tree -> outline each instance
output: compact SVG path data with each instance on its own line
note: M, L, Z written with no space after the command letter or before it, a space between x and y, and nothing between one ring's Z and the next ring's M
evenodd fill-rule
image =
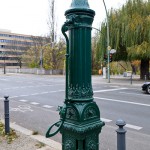
M122 6L122 8L117 10L111 9L108 16L109 16L110 33L110 43L111 47L117 50L117 52L115 56L115 60L130 60L128 61L137 60L141 60L141 69L140 78L143 79L146 74L148 79L149 77L149 70L150 50L150 32L149 28L150 24L150 18L149 14L150 10L150 1L138 0L128 0L125 5ZM104 33L103 36L102 34L99 40L101 49L106 49L106 44L102 43L106 37L106 25L105 21L104 21L101 26L101 30L105 32Z
M44 46L45 44L49 44L49 37L36 36L32 36L32 44L28 49L23 57L23 60L26 62L27 66L34 68L35 67L39 67L42 53L42 51L45 47Z
M39 67L41 59L42 56L41 56L43 52L42 49L43 51L43 45L47 44L48 42L49 44L49 37L45 37L44 35L44 37L40 36L32 36L32 39L33 43L31 47L32 47L30 50L32 49L34 53L33 55L33 59L34 61L35 67Z
M48 22L49 32L48 36L44 37L33 37L33 44L31 48L29 50L26 56L25 56L28 66L33 67L39 67L40 61L42 56L42 64L44 69L63 69L65 53L65 43L63 39L59 39L58 43L57 40L58 40L57 35L57 24L55 14L55 0L49 0L49 8L50 8L48 16Z
M58 54L56 54L58 50L57 49L56 47L58 46L55 46L60 44L56 44L57 42L56 43L57 39L57 26L56 15L55 17L56 13L55 4L55 0L49 0L49 9L50 7L48 18L48 24L49 30L50 36L49 34L51 46L52 51L51 49L51 57L52 69L56 69L57 67L56 68L57 64L56 65L57 61L56 63L57 57L56 59L57 55Z
M97 40L99 35L97 31L94 36L92 38L92 72L93 74L97 74L99 69L101 69L99 67L100 63L99 54L97 54L96 48L97 44Z
M49 2L49 9L50 7L48 17L48 22L47 22L49 29L49 31L50 35L49 33L50 38L50 42L53 43L56 41L57 35L57 24L55 14L55 0L51 0L47 1Z
M66 48L65 43L63 39L60 39L58 43L54 43L56 44L52 47L50 46L49 45L45 47L43 55L44 60L42 61L44 61L43 65L44 63L43 67L46 69L63 69L65 56L65 52Z
M26 62L27 66L32 67L30 68L38 67L40 66L40 62L41 52L44 54L42 54L43 58L43 68L47 70L50 69L63 69L64 62L65 56L65 49L66 49L64 40L62 39L59 40L59 42L55 43L53 47L46 41L49 40L49 37L43 37L39 42L37 41L41 38L37 38L35 43L30 48L23 57L25 59L22 59ZM47 44L44 44L45 43Z
M25 64L27 66L32 68L39 67L38 60L37 62L37 57L40 57L36 55L35 56L35 47L30 47L23 55L22 57L23 61ZM36 49L36 53L37 55L37 51L39 54L39 49Z

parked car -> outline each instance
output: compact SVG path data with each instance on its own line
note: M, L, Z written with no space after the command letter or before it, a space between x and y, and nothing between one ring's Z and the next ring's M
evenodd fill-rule
M142 90L145 91L146 91L147 94L150 94L150 82L145 82L142 86Z

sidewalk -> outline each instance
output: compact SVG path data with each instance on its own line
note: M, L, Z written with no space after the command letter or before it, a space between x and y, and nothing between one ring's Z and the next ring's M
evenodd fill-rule
M32 131L31 131L20 126L13 123L10 123L10 127L15 130L18 136L19 137L15 139L11 144L7 144L6 141L0 141L0 150L61 150L61 144L50 139L45 138L44 136L38 135L34 135L33 136ZM1 121L4 123L4 122L2 119ZM41 149L40 147L41 145Z
M28 130L17 125L11 124L11 127L17 131L17 135L19 135L20 136L11 143L12 144L2 143L0 141L0 150L62 150L61 145L61 144L52 140L48 139L47 140L44 136L38 135L32 135L32 131ZM131 131L127 131L126 142L126 146L127 150L136 150L137 146L139 150L149 150L150 144L149 142L150 136L133 131L129 130ZM105 126L100 134L100 150L116 150L117 148L117 135L115 130L119 127L114 127L109 125L105 125ZM45 146L41 148L39 148L35 145L43 143ZM136 141L135 142L134 137L138 137L138 140ZM110 138L111 137L113 138Z
M114 76L110 76L110 83L108 83L108 79L104 78L101 76L96 76L96 78L93 78L93 82L106 84L113 85L129 86L130 87L141 87L145 81L140 79L140 76L138 75L134 75L133 74L132 79L131 81L131 77L123 77L123 75L112 75ZM146 82L150 82L150 81L146 81Z

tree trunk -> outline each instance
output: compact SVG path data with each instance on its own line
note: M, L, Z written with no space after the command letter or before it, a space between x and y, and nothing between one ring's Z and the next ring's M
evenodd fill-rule
M143 59L141 60L140 73L140 79L145 79L146 76L146 79L149 79L149 59Z

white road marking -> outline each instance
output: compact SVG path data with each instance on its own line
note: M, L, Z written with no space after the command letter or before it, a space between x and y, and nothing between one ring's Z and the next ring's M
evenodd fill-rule
M36 102L31 102L30 104L36 105L40 104Z
M55 91L43 92L39 93L39 95L51 93L64 92L66 90L57 90L59 91Z
M64 92L66 90L59 90L57 91L51 91L47 92L35 93L27 95L24 95L12 96L8 98L12 98L25 97L37 95L41 95L51 93ZM5 98L0 98L0 100L3 100Z
M52 108L54 106L47 105L43 105L44 108Z
M118 88L114 89L110 89L102 90L94 91L94 93L106 92L113 91L122 90L127 89L129 88Z
M32 112L33 111L30 106L25 105L21 105L15 108L10 108L10 111L19 111L25 113L23 112L31 111Z
M137 126L130 124L126 124L125 127L128 128L136 130L140 130L144 127ZM101 118L101 120L107 123L111 122L112 120L104 118Z
M20 97L25 97L29 95L27 95L20 95ZM15 95L15 97L16 97L16 96Z
M112 120L104 118L102 118L100 119L104 122L108 122L107 123L112 121Z
M12 88L4 88L4 90L8 90ZM1 88L0 90L2 90Z
M18 100L22 102L27 102L29 100Z
M19 89L17 88L21 89L26 88L30 88L43 87L50 86L54 86L65 85L63 84L56 84L52 85L48 84L49 85L45 84L47 85L43 84L42 85L38 85L34 86L36 85L24 86L22 86L18 87L20 86L15 87L11 87L10 89L10 87L8 88L0 89L1 90L10 90L13 89L11 90L15 89Z
M130 124L126 124L125 127L130 128L136 130L141 130L143 127L132 125ZM104 118L101 118L101 119L103 122L108 123L112 121L112 120Z
M127 101L125 101L113 99L106 98L94 97L95 99L99 99L103 100L116 102L130 104L137 105L150 107L150 104L139 103L133 102L129 101L131 102Z
M143 128L141 127L129 124L126 124L125 127L137 130L141 130Z
M119 92L119 93L132 95L136 95L145 96L150 96L147 94L142 94L144 93L139 94L135 93L123 92Z
M40 94L46 94L55 92L57 91L53 91L49 92L43 92Z
M7 79L0 79L1 80L7 81Z
M33 95L39 95L39 93L32 93L34 94L30 94Z
M119 86L108 86L111 87L116 87L114 88L119 87L121 86Z
M60 92L64 92L66 90L57 90Z

